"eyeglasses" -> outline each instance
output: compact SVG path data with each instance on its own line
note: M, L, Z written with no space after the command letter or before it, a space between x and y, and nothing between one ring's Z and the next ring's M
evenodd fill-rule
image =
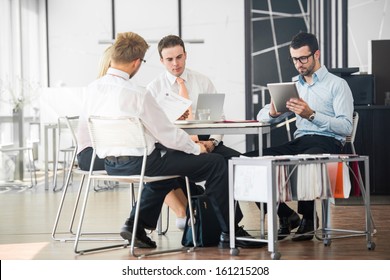
M291 63L296 64L298 60L301 64L305 64L307 63L309 58L312 56L314 56L315 52L313 53L310 54L310 55L298 57L299 58L291 57L291 55L289 59Z
M147 61L142 58L140 58L141 62L146 63L146 62Z

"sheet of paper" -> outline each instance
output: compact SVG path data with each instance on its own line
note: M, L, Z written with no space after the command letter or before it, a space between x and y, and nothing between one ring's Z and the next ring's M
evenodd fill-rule
M234 186L234 198L237 200L265 202L267 201L267 186L268 182L267 171L267 166L242 165L238 165L235 167Z
M166 93L157 99L157 101L163 109L166 114L171 122L175 121L191 106L192 102L192 101L172 92L168 93Z

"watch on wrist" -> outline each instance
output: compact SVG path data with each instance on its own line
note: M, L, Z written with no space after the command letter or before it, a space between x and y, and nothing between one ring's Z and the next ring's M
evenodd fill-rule
M314 110L313 113L309 116L308 120L312 122L314 119L316 115L316 113Z
M212 142L215 147L218 146L219 142L219 141L213 138L210 138L209 141L213 141Z

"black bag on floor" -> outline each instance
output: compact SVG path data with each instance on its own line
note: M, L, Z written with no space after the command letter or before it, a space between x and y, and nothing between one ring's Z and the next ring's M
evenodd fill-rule
M201 247L214 246L218 245L221 232L221 229L217 218L213 208L206 195L202 195L192 196L192 204L194 215L194 225L195 229L196 243L197 247ZM192 234L189 211L189 209L187 206L187 217L182 239L182 245L188 247L193 245L193 241Z

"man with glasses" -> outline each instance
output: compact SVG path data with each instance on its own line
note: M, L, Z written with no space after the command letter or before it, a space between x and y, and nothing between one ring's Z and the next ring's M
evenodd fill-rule
M290 59L299 73L297 84L300 99L292 98L285 105L291 111L283 114L276 111L272 101L261 109L257 116L258 120L272 123L276 123L285 119L288 115L295 114L297 118L296 123L297 130L294 134L294 140L279 146L263 149L263 155L285 155L330 153L337 154L341 152L347 136L352 132L353 99L351 91L345 80L330 73L325 66L321 66L317 39L313 34L302 32L294 36L290 44ZM293 241L311 240L314 235L314 201L298 201L298 212L303 215L301 221L298 214L284 203L279 204L278 213L280 226L278 234L280 240L289 235L292 229L298 228L295 236L291 237ZM259 153L254 151L245 155L254 156Z

